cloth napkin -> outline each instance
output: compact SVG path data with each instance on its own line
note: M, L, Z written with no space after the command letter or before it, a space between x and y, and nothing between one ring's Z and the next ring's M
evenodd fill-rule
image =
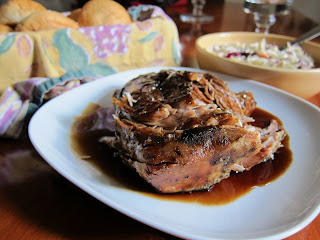
M133 20L131 24L123 25L88 27L76 29L64 29L35 32L18 32L0 35L0 92L4 92L0 97L0 137L9 138L19 138L25 129L31 116L47 101L71 89L100 77L131 69L146 67L163 66L179 66L181 59L179 37L177 27L173 21L161 8L151 5L140 5L127 9Z
M32 78L19 82L8 88L5 91L0 98L0 136L6 138L19 138L20 136L26 128L31 116L47 101L63 93L90 81L97 79L99 77L94 76L92 72L84 71L79 71L75 72L70 72L58 78L46 78L42 77Z

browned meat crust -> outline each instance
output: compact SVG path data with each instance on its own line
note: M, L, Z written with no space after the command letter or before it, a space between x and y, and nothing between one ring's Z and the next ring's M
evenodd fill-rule
M212 75L206 73L182 72L169 70L140 76L126 84L122 89L115 92L113 99L115 110L114 116L116 133L114 138L106 137L101 140L117 149L123 160L133 168L149 183L160 192L171 193L208 189L221 180L228 177L231 171L244 171L265 160L273 157L273 153L280 147L285 134L280 123L274 120L267 129L261 129L247 124L254 121L250 116L256 105L253 95L249 92L242 92L237 94L230 90L227 83Z

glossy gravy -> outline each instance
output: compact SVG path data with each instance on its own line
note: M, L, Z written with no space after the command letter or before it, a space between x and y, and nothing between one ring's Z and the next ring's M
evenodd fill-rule
M106 135L102 130L94 133L86 134L71 133L71 147L81 159L91 162L101 169L108 176L127 188L155 198L185 202L196 202L205 205L219 205L226 204L235 200L249 192L255 188L264 186L275 180L283 174L289 167L292 161L292 154L289 145L289 138L288 136L282 141L283 146L274 154L274 160L264 162L255 166L249 171L238 173L232 172L231 176L217 184L210 190L189 193L167 194L158 193L133 171L122 162L121 159L113 157L113 151L103 144L96 142L100 137ZM261 109L257 108L252 115L255 120L254 125L261 127L266 127L271 119L279 119L275 116Z

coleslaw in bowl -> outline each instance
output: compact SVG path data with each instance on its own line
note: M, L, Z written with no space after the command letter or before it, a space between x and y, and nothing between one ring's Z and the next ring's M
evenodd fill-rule
M313 58L307 53L303 50L301 46L297 45L292 45L288 43L285 49L281 50L278 45L267 43L266 38L263 38L261 41L247 44L245 43L237 42L229 44L214 45L208 47L208 51L221 57L229 58L229 59L237 62L241 62L267 67L274 67L286 69L310 69L315 68L315 64Z
M215 33L203 35L197 39L196 44L197 58L200 68L212 71L219 72L239 77L255 80L280 88L303 98L308 98L320 92L320 53L320 45L312 42L306 42L300 46L288 46L286 50L282 51L279 48L287 44L295 38L274 34L268 34L249 32L225 32L223 33Z

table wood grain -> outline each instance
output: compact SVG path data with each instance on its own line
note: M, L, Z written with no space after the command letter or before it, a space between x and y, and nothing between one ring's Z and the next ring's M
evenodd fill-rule
M111 240L124 239L131 240L136 239L165 240L178 239L134 220L108 207L76 187L53 170L39 155L32 146L26 134L21 139L17 140L0 139L0 240L5 239L49 239L53 240L60 239L106 239ZM198 67L195 56L194 44L197 37L203 34L214 32L239 31L254 31L253 17L243 13L241 4L224 2L220 0L208 2L205 9L207 13L214 15L215 19L213 23L200 25L192 25L179 22L179 14L191 10L185 7L166 9L167 13L173 18L178 27L182 44L183 66ZM317 25L309 19L296 12L293 12L287 16L278 18L276 24L271 28L271 32L293 36L297 36ZM318 216L311 224L287 239L289 240L320 239L320 217ZM320 93L308 100L320 107Z

